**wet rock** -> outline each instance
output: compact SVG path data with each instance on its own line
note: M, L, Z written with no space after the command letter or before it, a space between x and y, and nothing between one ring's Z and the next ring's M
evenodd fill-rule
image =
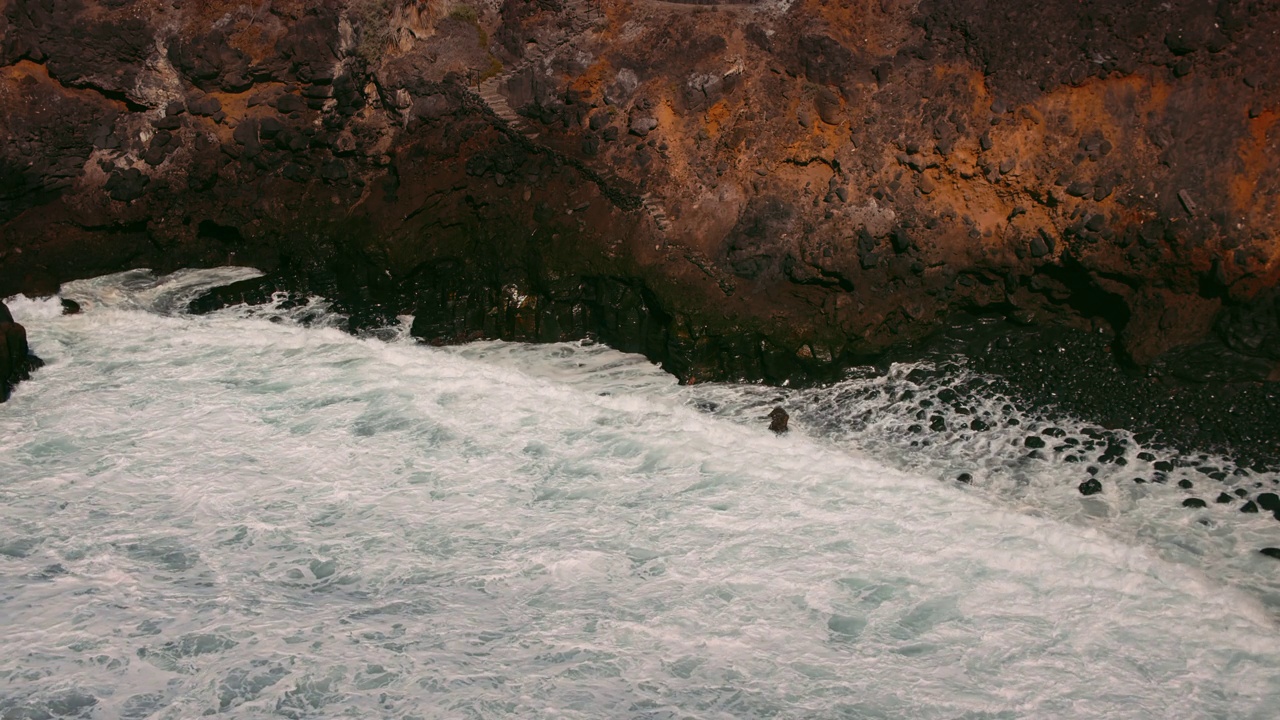
M1187 479L1183 479L1178 482L1178 487L1185 489L1193 489L1193 482Z
M1222 504L1233 502L1236 498L1227 493L1223 492L1216 497L1215 503Z
M1273 511L1280 510L1280 497L1275 493L1268 492L1259 494L1256 498L1257 505L1263 509L1269 511Z
M1078 487L1079 492L1083 495L1088 496L1101 493L1103 489L1100 481L1092 478L1081 483Z
M957 476L956 481L965 484L972 484L973 479L970 473L964 472L966 473L961 473Z
M1197 498L1187 498L1182 501L1182 506L1188 508L1204 508L1208 506L1204 500Z
M782 407L775 407L767 417L770 421L769 429L777 434L781 434L788 431L789 415Z
M20 324L13 321L12 316L4 304L0 302L0 402L7 400L13 388L18 382L30 379L31 372L45 364L30 352L25 328Z
M1258 507L1253 500L1249 500L1240 508L1240 512L1245 513L1255 514L1259 512Z
M63 315L73 315L81 313L81 306L76 301L66 298L61 298L60 301Z
M1272 547L1266 547L1259 550L1260 554L1280 560L1280 548Z
M1041 437L1034 435L1026 436L1023 443L1025 447L1035 449L1043 448L1046 446L1046 442Z

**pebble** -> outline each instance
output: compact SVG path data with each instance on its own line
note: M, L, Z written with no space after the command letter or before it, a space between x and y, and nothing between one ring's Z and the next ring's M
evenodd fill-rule
M1083 482L1078 486L1079 492L1083 495L1088 496L1100 493L1102 492L1102 484L1096 479L1092 478Z

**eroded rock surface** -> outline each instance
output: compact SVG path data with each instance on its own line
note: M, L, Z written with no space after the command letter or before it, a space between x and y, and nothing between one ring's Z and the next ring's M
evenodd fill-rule
M1278 10L1275 2L1178 0L1162 3L1064 0L998 6L979 0L808 0L725 3L630 0L515 0L497 1L355 0L179 3L156 0L5 0L0 24L0 294L50 292L60 281L134 267L251 264L272 272L266 282L227 291L252 295L273 286L326 293L352 311L356 325L412 311L415 335L437 343L485 337L552 341L596 333L622 349L647 353L684 379L821 380L851 362L922 337L957 311L1005 315L1021 323L1098 332L1137 367L1195 382L1253 382L1280 378L1280 213Z

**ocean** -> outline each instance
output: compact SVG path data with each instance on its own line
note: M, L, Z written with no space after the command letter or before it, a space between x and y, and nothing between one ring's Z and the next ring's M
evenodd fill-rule
M304 307L240 306L197 317L182 310L203 289L257 274L242 267L155 275L138 271L66 284L62 294L83 304L84 313L63 317L58 298L8 301L46 365L0 411L0 718L259 718L1275 718L1280 699L1280 563L1256 551L1280 544L1280 521L1213 500L1222 491L1274 488L1275 475L1232 469L1224 458L1188 456L1158 484L1131 437L1125 466L1092 462L1089 424L1017 407L962 370L940 379L913 363L857 372L829 387L801 389L725 384L683 386L647 360L590 341L544 345L482 342L438 349L408 337L410 319L363 338L346 334L323 298ZM920 432L919 403L958 387L988 431ZM1027 454L1024 437L1050 428L1079 443L1081 463ZM791 432L774 436L765 417L777 405L791 412ZM1092 476L1104 490L1086 498L1077 486ZM1231 472L1215 481L1196 469L1208 465ZM1191 494L1208 500L1206 509L1181 506Z

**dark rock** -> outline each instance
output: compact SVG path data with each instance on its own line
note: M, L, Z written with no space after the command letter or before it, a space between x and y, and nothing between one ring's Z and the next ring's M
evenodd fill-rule
M1280 510L1280 497L1275 493L1260 493L1256 498L1257 505L1265 510L1272 511Z
M1193 488L1193 482L1187 479L1183 479L1178 482L1178 487L1185 489L1189 489Z
M1050 249L1044 240L1039 234L1032 237L1030 244L1030 254L1033 259L1043 258L1050 253Z
M1232 502L1236 499L1234 497L1222 491L1217 497L1215 501L1216 503L1223 504Z
M1046 446L1046 442L1041 437L1034 435L1026 436L1023 443L1025 447L1035 449L1043 448Z
M1084 197L1087 195L1092 195L1094 187L1092 184L1084 181L1074 181L1066 189L1067 194L1076 197Z
M199 116L212 116L221 111L222 107L220 102L217 98L209 96L203 96L189 101L187 106L191 114Z
M958 482L966 484L972 484L973 479L971 474L966 472L959 474L956 478Z
M1187 498L1182 501L1182 506L1188 508L1204 508L1208 506L1204 500L1197 498Z
M1088 496L1101 493L1103 489L1100 481L1092 478L1081 483L1078 487L1079 492L1083 495Z
M122 170L118 169L112 172L104 186L109 196L115 201L127 202L141 198L145 191L151 179L136 168L127 168Z
M1240 512L1247 513L1253 513L1255 514L1259 512L1258 507L1253 501L1248 501L1240 508Z
M777 434L781 434L788 431L789 415L782 407L776 407L768 416L770 423L769 429Z
M21 324L14 322L9 310L4 304L0 302L0 402L7 400L13 387L19 382L30 378L30 373L45 364L30 352L25 329Z
M1271 547L1267 547L1259 550L1260 554L1280 560L1280 548Z
M289 94L284 94L275 101L275 106L278 111L285 114L301 111L307 108L307 103L303 98L297 95Z
M81 306L76 301L62 297L60 300L63 315L73 315L81 313Z

